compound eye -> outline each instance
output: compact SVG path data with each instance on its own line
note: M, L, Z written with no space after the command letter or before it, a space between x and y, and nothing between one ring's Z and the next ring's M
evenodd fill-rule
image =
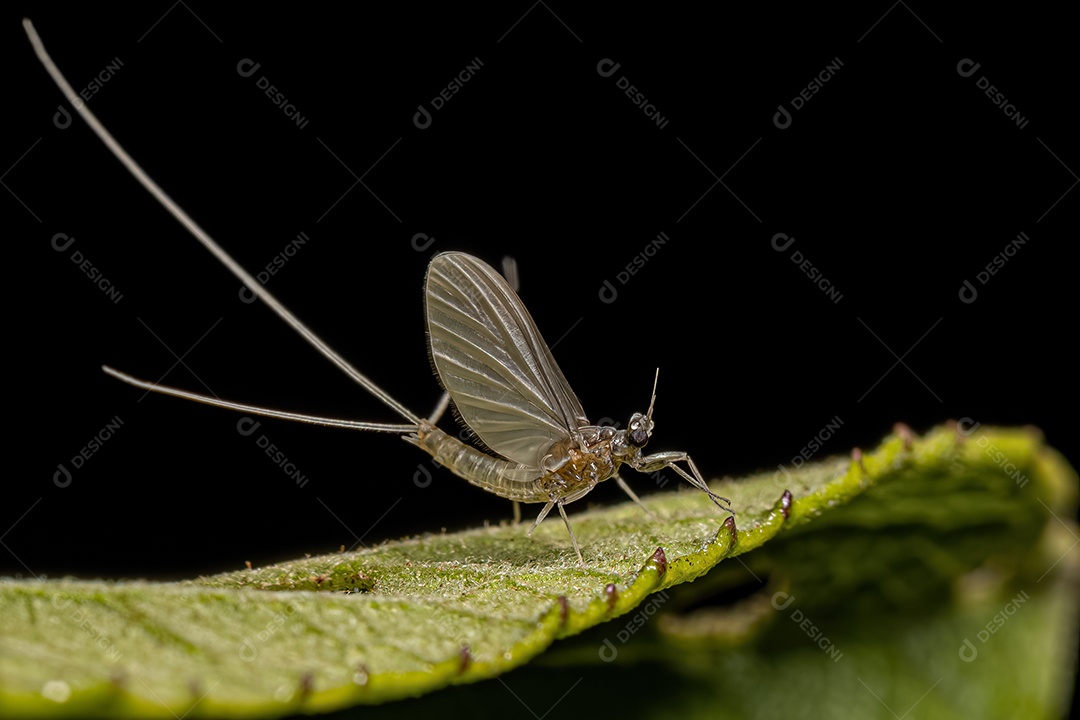
M631 444L639 448L644 446L648 441L651 429L651 424L646 417L640 413L634 413L630 419L626 434L627 441Z

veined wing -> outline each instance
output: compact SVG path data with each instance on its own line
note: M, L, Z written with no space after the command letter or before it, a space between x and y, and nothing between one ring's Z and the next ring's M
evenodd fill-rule
M589 424L581 406L522 302L499 273L482 261L464 253L451 252L438 254L430 263L425 284L426 311L430 352L440 379L466 423L491 450L509 459L538 469L553 442L570 440L572 431Z

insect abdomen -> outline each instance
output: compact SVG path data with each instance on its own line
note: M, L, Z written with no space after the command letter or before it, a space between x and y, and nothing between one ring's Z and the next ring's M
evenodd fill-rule
M546 502L550 499L540 486L538 475L540 471L524 465L491 456L445 433L425 420L421 422L415 434L405 436L406 440L428 452L438 463L469 482L501 497L522 502Z

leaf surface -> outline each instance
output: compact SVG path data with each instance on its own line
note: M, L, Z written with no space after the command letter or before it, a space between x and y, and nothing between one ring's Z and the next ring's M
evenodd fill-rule
M789 600L820 629L831 619L840 630L830 642L850 659L867 639L858 629L919 608L947 625L961 620L943 611L942 597L956 591L958 581L995 567L998 588L1041 571L1046 588L1058 588L1056 605L1042 606L1043 592L1034 592L1030 617L1057 617L1075 605L1075 592L1059 585L1076 566L1074 553L1052 567L1043 561L1070 523L1076 500L1076 475L1033 429L982 429L969 437L941 427L918 439L906 431L887 438L876 451L810 464L796 471L710 483L738 509L737 528L698 490L663 493L646 498L652 519L631 503L571 515L588 567L580 568L560 522L547 521L528 539L522 526L493 527L403 540L356 552L322 556L179 583L8 580L0 584L0 712L5 715L258 716L327 711L356 705L383 703L501 675L536 658L555 642L639 609L639 616L679 586L717 569L686 590L712 594L745 581L748 572L768 580L767 590L721 613L665 612L661 622L642 618L654 638L644 643L616 642L627 620L596 627L591 639L560 643L545 662L597 671L614 648L621 668L637 654L669 659L662 672L676 676L689 690L678 697L687 712L761 659L761 642L797 653L784 682L797 685L801 666L824 682L833 676L804 630L790 620ZM1059 682L1040 696L1043 708L1062 702ZM737 663L710 682L695 671ZM869 641L870 654L888 666L890 654ZM890 693L889 672L866 671ZM487 682L468 692L506 692ZM424 699L436 706L454 690ZM769 690L773 702L798 699ZM1061 651L1045 662L1061 663Z

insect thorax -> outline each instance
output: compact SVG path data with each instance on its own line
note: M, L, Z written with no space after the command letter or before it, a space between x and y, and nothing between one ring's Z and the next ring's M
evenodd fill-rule
M583 496L599 483L612 477L625 459L617 456L618 439L622 433L610 427L589 426L580 429L580 443L569 447L558 443L552 447L550 457L560 457L559 467L540 479L540 486L550 499L557 500L561 499L563 503L571 502Z

